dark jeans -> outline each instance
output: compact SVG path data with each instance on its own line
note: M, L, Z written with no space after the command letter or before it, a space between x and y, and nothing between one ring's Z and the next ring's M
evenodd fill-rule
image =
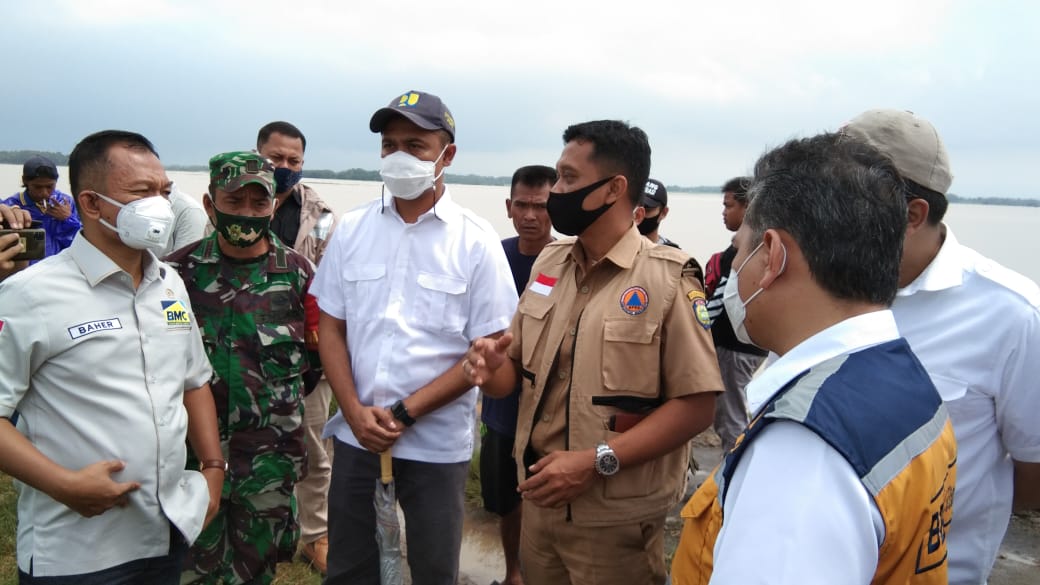
M413 585L456 585L464 515L464 494L469 462L439 464L393 458L393 472L397 497L404 514L409 567ZM329 538L328 573L323 585L379 585L379 553L376 537L376 522L373 501L376 482L380 472L378 455L342 442L337 439L334 443L333 467L328 500L328 532Z
M19 570L19 585L178 585L180 580L181 566L188 547L183 537L177 529L171 526L171 539L170 550L167 555L136 560L91 573L44 577L30 575Z

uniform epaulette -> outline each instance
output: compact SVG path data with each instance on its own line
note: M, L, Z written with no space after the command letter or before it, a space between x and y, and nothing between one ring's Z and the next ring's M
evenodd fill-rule
M994 283L1018 295L1035 308L1040 308L1040 287L1027 277L1006 267L991 259L982 257L975 264L975 273L981 277Z

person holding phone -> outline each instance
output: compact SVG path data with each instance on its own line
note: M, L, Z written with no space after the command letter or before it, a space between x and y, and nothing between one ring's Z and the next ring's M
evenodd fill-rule
M46 234L45 257L51 256L69 247L82 226L71 196L56 189L59 174L55 163L46 157L37 155L30 158L24 163L22 179L23 190L0 202L10 207L23 209L29 212L31 221L38 221ZM29 264L34 264L40 260L31 260Z

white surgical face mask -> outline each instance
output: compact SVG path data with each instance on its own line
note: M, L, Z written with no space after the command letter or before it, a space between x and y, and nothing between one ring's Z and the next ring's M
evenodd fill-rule
M397 151L382 158L382 163L380 174L386 187L394 197L406 200L414 200L427 190L433 187L440 174L435 176L436 163L440 160L446 150L447 144L434 161L425 161L403 151Z
M723 303L735 335L740 342L747 344L754 344L747 331L745 322L746 318L746 306L765 290L762 286L745 301L740 300L738 282L739 274L750 259L763 246L764 240L748 255L737 269L731 268L723 293ZM786 267L787 254L786 247L781 244L784 254L783 260L779 275L783 273Z
M144 197L125 204L116 201L100 193L94 192L99 197L120 208L115 227L102 218L100 223L117 233L124 244L131 248L142 250L147 249L164 249L169 238L174 217L171 205L165 197L159 196Z

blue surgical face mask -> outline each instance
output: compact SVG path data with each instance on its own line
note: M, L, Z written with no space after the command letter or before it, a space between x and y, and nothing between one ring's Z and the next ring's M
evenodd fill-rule
M275 185L275 193L285 193L294 187L302 179L302 171L295 171L286 167L280 167L275 169L274 173Z

